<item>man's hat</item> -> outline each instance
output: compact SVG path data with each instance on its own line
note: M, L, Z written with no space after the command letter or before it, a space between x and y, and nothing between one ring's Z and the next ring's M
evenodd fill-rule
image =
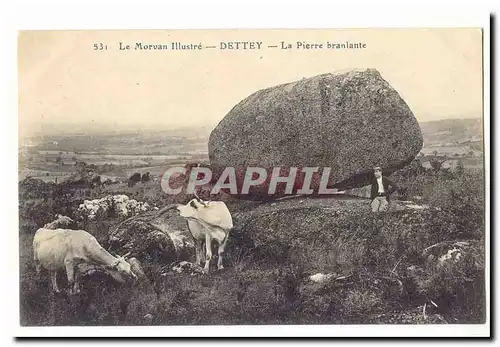
M379 170L382 171L382 168L379 166L377 166L372 169L375 171Z

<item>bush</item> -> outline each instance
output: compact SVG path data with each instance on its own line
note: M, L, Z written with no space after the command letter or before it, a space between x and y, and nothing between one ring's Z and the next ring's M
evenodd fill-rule
M129 187L133 186L137 183L141 181L141 174L137 172L133 174L129 179L128 185Z
M460 209L471 208L476 210L479 209L484 209L484 181L483 172L474 170L465 172L454 179L439 179L435 180L432 191L431 189L426 197L429 202L435 206L448 209Z
M150 174L151 173L147 172L143 174L141 178L141 180L143 183L151 181L150 180Z
M412 278L418 294L424 297L426 301L435 303L442 313L455 319L460 318L460 323L483 323L485 319L484 243L471 241L466 249L458 249L454 247L438 259L432 256L420 267L410 267L408 276Z

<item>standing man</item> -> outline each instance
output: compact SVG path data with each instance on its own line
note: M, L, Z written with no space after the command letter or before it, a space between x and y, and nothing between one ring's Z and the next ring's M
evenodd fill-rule
M390 180L382 175L382 171L381 167L374 167L374 178L372 182L371 193L371 197L372 201L371 206L373 212L387 211L390 199L390 194L397 190L397 186Z

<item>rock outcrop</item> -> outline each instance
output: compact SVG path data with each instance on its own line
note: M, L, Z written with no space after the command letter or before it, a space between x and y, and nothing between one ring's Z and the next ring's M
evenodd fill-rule
M249 96L234 107L211 133L209 141L209 155L211 167L215 174L213 179L217 179L226 167L235 167L240 188L247 167L255 166L268 169L268 175L275 166L284 168L283 172L292 167L314 167L331 168L329 188L347 189L367 185L371 177L371 169L375 166L382 166L386 175L406 165L419 153L423 143L422 135L417 121L407 104L380 74L377 70L368 69L363 71L356 70L345 73L325 74L261 90ZM250 190L249 196L266 196L267 182ZM312 189L318 190L320 174L313 177ZM278 186L275 196L284 195ZM302 185L296 184L294 192ZM301 180L298 174L297 182Z
M169 213L159 216L157 210L140 214L126 220L111 228L109 236L110 251L119 253L132 252L131 256L137 257L141 262L165 264L178 260L189 260L194 254L194 246L185 221L182 217Z

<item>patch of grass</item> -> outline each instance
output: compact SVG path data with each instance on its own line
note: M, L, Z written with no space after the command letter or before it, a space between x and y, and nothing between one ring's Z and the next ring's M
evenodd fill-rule
M430 176L413 181L423 200L432 207L427 210L389 212L375 215L370 213L368 200L344 200L329 204L322 200L312 200L301 203L279 202L274 206L242 201L229 201L228 206L234 214L234 228L226 249L225 270L204 276L171 273L162 277L155 271L149 272L154 283L147 281L130 288L113 285L107 278L89 279L82 295L74 299L51 295L48 276L39 277L34 273L31 245L33 233L59 213L72 217L82 198L107 196L112 190L158 206L188 198L161 195L152 183L130 187L116 185L101 191L47 184L31 181L20 184L20 244L21 324L26 325L124 325L229 324L320 324L385 322L400 323L442 323L444 319L450 323L479 323L484 321L485 306L484 283L484 183L480 175L466 170L462 175L452 177ZM424 249L441 241L473 240L470 250L458 261L442 265L423 256ZM109 228L120 221L115 217L103 214L94 221L80 221L79 227L92 233L106 246ZM318 272L333 274L332 279L322 284L310 282L309 276ZM143 264L146 269L157 269L161 264ZM426 319L422 313L422 305L429 305ZM61 287L65 286L62 272Z

